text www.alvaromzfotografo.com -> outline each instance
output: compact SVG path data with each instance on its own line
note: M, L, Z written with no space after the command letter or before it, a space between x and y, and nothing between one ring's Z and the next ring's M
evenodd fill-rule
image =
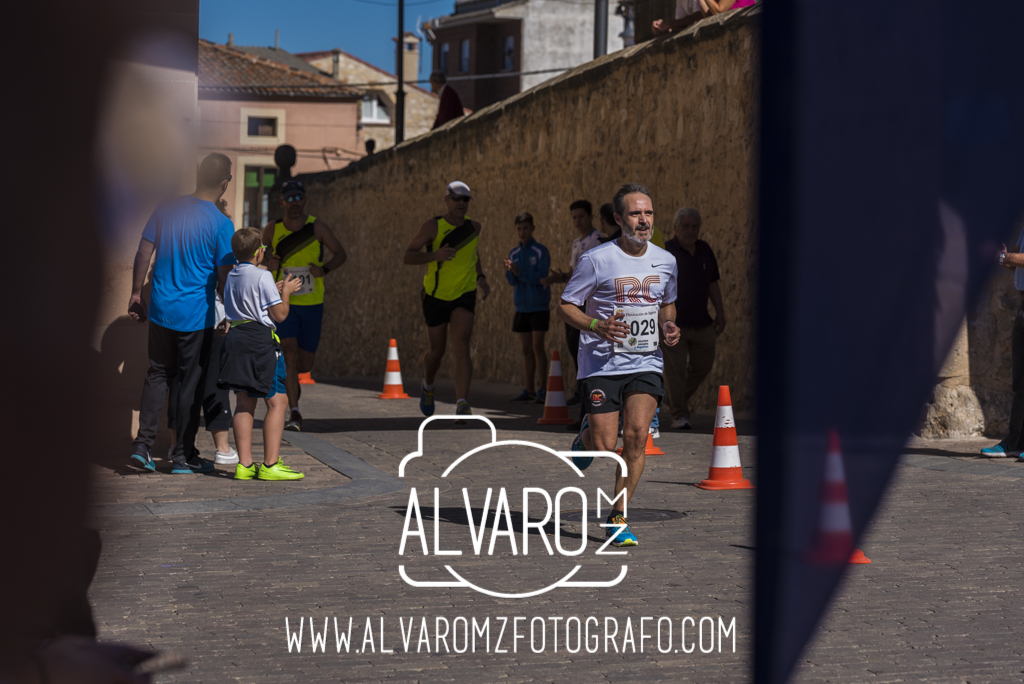
M304 646L312 653L326 653L331 644L338 653L450 653L483 652L501 654L518 652L527 648L534 653L563 650L567 652L642 653L656 650L660 653L708 653L736 650L736 620L734 616L728 623L720 616L674 618L666 617L617 618L613 617L523 617L450 618L438 616L433 618L399 618L396 632L387 631L384 617L368 618L357 623L353 617L343 619L324 617L321 629L319 619L299 618L296 624L285 617L285 634L289 652L301 653Z

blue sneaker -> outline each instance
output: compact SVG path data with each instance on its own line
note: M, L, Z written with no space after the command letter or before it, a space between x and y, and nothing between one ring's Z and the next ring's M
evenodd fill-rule
M460 400L457 404L455 415L472 415L472 411L470 406L466 400ZM455 420L452 424L459 425L464 425L469 422L465 420Z
M580 429L571 446L571 451L586 451L582 436L584 431L589 425L589 414L584 414L581 422ZM572 459L575 466L581 471L586 469L591 465L594 460L592 456L573 456Z
M140 467L147 471L152 472L156 471L155 465L149 452L145 447L141 446L136 447L130 458L129 464L136 467Z
M215 467L213 463L205 459L200 458L196 456L191 460L186 462L183 466L176 464L172 467L171 474L192 474L196 473L205 474L215 471Z
M618 532L615 531L620 528L610 527L606 527L606 537L615 537L611 543L615 547L628 546L637 546L639 543L636 536L626 527ZM616 515L607 522L614 525L624 525L628 523L628 518L621 515Z
M510 403L534 403L537 399L537 394L524 389L518 396L510 400Z
M434 390L427 390L421 385L420 409L424 416L428 417L433 415L435 410L434 397Z
M536 404L545 404L546 400L546 388L542 388L537 391L536 400Z
M1001 442L993 446L981 449L981 454L988 457L1004 457L1021 456L1021 451L1010 451L1004 441Z

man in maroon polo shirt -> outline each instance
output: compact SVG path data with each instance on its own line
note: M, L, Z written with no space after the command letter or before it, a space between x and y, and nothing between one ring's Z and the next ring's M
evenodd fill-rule
M676 212L673 222L675 237L666 242L665 247L676 259L678 267L678 293L676 303L676 323L681 330L679 345L662 347L667 397L672 419L671 427L675 429L690 429L690 400L709 373L714 362L716 338L725 328L726 320L719 283L720 276L716 258L709 245L698 238L702 222L700 214L696 209L685 207ZM717 314L713 320L709 314L707 305L709 298Z

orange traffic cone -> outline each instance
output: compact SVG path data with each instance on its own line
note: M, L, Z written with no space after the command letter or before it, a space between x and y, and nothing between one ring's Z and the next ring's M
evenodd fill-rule
M871 562L860 549L853 549L853 537L845 478L838 434L834 430L829 433L825 471L821 491L821 512L814 546L805 556L807 562L818 565L836 565L845 563L862 564Z
M390 339L388 350L383 392L377 396L380 399L406 399L410 396L405 393L401 375L399 359L397 349L397 343L395 339Z
M567 408L559 354L559 350L553 350L551 357L549 375L546 393L543 416L536 422L540 425L569 425L575 422L569 417Z
M312 379L310 372L305 373L298 373L298 383L302 385L309 385L316 384L315 380Z
M736 431L731 402L729 386L720 386L716 419L713 438L713 455L708 478L700 482L697 487L708 490L754 489L749 480L743 478Z
M652 435L648 433L645 449L645 456L656 455L665 455L664 451L654 445ZM623 450L624 449L620 447L615 452L621 455Z

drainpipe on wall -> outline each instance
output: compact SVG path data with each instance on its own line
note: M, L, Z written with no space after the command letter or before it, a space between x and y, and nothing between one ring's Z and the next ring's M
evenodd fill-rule
M340 58L341 50L337 48L332 49L332 77L335 79L340 79Z

